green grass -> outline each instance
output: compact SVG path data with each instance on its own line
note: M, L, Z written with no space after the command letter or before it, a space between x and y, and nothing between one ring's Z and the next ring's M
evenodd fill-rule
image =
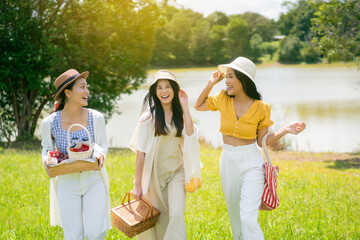
M280 206L277 210L270 212L260 212L259 222L264 232L266 239L360 239L360 155L319 153L272 152L273 160L280 168L280 175L278 181L280 202ZM40 160L40 149L26 150L0 148L0 239L63 239L61 227L50 227L49 220L49 180ZM201 156L204 167L202 170L203 186L196 192L187 196L186 220L188 239L231 239L231 230L220 182L219 169L220 150L203 145L201 149ZM110 182L110 191L112 207L118 206L121 202L123 195L133 187L135 156L131 151L119 150L110 150L106 164ZM118 229L111 229L106 239L128 239Z

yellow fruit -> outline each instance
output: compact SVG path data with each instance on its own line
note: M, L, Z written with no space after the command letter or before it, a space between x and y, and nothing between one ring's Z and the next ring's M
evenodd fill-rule
M195 179L197 189L198 188L200 188L202 184L202 180L198 177L196 178Z
M196 189L200 187L202 183L201 179L197 177L198 178L193 178L189 181L191 182L186 183L185 187L186 191L191 193L195 191Z

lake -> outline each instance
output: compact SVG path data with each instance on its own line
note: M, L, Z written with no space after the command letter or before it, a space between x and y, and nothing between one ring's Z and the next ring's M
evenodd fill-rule
M360 72L357 67L343 67L305 66L297 65L295 66L270 66L258 67L255 79L259 92L263 95L263 100L272 105L272 119L275 123L272 129L277 130L294 121L304 121L307 125L306 131L296 136L287 134L284 138L289 150L319 152L351 152L360 149ZM220 122L220 116L218 112L196 112L193 107L200 92L215 69L215 68L171 69L176 75L180 85L189 94L189 104L193 119L199 129L201 138L215 147L222 147L222 138L219 132ZM122 114L114 114L107 124L107 133L110 147L126 147L130 139L140 113L142 102L153 76L156 70L149 71L147 82L141 88L130 95L123 95L117 106ZM213 94L225 88L225 82L223 81L216 85L210 94Z

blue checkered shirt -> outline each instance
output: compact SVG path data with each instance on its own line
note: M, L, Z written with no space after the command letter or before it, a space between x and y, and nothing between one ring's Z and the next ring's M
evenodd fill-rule
M61 116L60 111L54 112L54 116L51 122L51 133L54 138L55 142L55 146L60 150L58 151L68 154L67 151L68 144L67 135L67 128L66 130L62 129L61 124ZM86 127L90 134L92 142L94 142L94 131L93 114L91 109L88 109L88 126ZM82 142L82 138L89 138L87 132L83 129L74 132L70 131L69 138L70 136L70 142L71 142L73 138L78 138L80 142L81 140Z

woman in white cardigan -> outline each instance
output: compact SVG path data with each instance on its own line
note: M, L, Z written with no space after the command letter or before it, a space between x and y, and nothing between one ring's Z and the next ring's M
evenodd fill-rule
M75 123L85 126L89 132L94 145L93 158L99 160L99 171L86 171L78 173L67 174L55 177L50 179L50 222L52 227L58 225L62 227L65 239L88 239L86 240L104 239L107 231L111 228L109 187L109 182L106 170L104 164L108 148L107 143L104 116L99 112L91 109L83 108L88 105L87 100L89 93L86 80L89 72L84 72L80 74L75 69L70 69L59 76L54 83L57 90L55 98L60 104L55 111L43 120L41 129L42 135L42 158L45 168L47 168L46 163L47 152L54 150L55 146L62 152L67 153L67 131L68 127ZM87 138L88 136L84 129L74 127L70 133L71 138Z
M152 240L161 239L186 239L187 237L184 216L186 199L185 182L185 175L184 162L188 161L189 156L197 159L200 165L199 148L197 130L193 123L188 106L188 97L184 90L180 89L175 76L171 71L161 70L155 74L154 80L149 89L148 95L144 98L143 112L139 120L134 133L130 141L129 147L137 154L135 174L135 184L132 194L135 199L139 199L141 195L162 213L154 227L138 235L138 239Z

